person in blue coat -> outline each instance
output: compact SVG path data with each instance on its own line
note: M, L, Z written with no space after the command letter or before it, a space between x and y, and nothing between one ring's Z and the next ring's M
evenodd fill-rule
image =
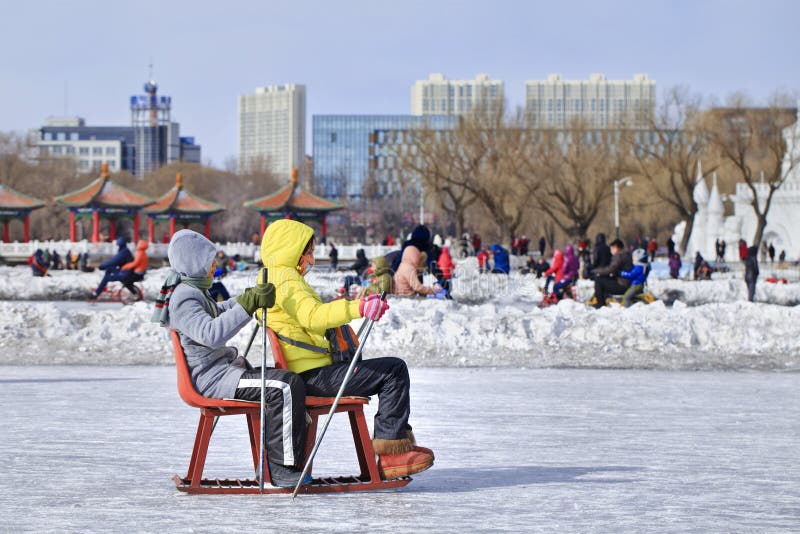
M103 278L91 297L90 298L95 299L101 294L108 282L116 280L122 265L133 261L133 255L127 247L127 240L123 237L119 237L115 240L118 247L117 253L110 259L100 264L98 268L105 271Z
M623 298L623 304L626 308L631 306L634 298L643 292L644 285L649 274L649 269L647 252L643 249L637 249L632 253L633 265L632 269L627 271L621 271L620 276L630 281L630 286L625 292Z
M47 273L50 266L49 259L45 257L44 251L41 249L37 249L29 261L32 269L32 273L34 277L40 277L49 276Z
M490 250L493 257L493 267L491 273L510 274L510 268L508 251L498 244L491 244Z

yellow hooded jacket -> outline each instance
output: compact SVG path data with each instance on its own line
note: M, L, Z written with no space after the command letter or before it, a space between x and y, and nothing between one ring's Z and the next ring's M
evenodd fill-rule
M268 281L276 287L276 304L267 311L267 326L284 337L323 348L329 349L329 343L324 335L327 329L343 325L360 316L359 301L338 300L323 305L320 297L299 272L297 266L304 249L314 233L312 228L297 221L282 219L271 224L264 233L261 248L261 258L268 271ZM281 342L280 344L290 370L297 373L332 364L331 356Z

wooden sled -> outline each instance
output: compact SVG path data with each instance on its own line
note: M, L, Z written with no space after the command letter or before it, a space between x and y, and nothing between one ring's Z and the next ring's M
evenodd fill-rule
M260 441L260 402L216 399L203 397L194 388L178 333L171 330L177 374L178 393L184 402L201 410L196 436L187 474L184 478L176 474L172 478L179 491L195 494L260 494L258 479L203 479L202 475L216 417L234 415L245 415L247 422L254 473L258 470ZM407 485L412 479L408 477L385 481L381 479L363 409L370 399L359 397L341 397L336 413L346 412L349 417L360 473L356 475L314 478L311 484L301 486L300 493L317 493L363 491L393 488ZM319 416L327 416L334 398L306 396L306 409L311 419L307 432L305 447L306 457L314 446ZM272 329L267 330L276 368L286 369L285 358ZM271 486L268 469L265 475L264 494L282 493L290 495L294 489ZM313 472L313 464L308 473Z
M121 282L110 282L96 299L90 299L87 301L91 303L102 302L110 302L121 303L124 305L144 300L144 295L142 287L138 284L133 284L137 292L134 296Z
M650 291L646 291L636 295L632 300L633 303L641 302L645 304L651 304L657 300L655 296ZM620 294L618 295L609 295L606 300L606 306L613 304L622 305L624 294ZM595 296L585 303L590 306L594 306L596 304L597 300Z

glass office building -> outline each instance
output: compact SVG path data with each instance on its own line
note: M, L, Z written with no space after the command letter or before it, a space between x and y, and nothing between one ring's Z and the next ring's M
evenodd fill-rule
M459 118L455 116L371 115L314 115L312 119L313 135L314 179L316 193L328 198L347 201L349 203L357 202L362 198L364 185L369 176L371 155L370 148L378 131L401 131L427 127L435 129L449 129L455 127Z

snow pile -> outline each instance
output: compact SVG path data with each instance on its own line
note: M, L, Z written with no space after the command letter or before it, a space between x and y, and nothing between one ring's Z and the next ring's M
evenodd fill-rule
M496 274L479 274L476 258L469 258L460 262L456 271L457 277L452 280L452 297L459 302L478 304L495 301L498 297L512 296L535 303L541 302L544 278L537 279L532 275L523 275L514 270L510 275ZM698 281L669 278L668 271L655 267L648 281L647 288L656 298L662 300L669 305L676 301L692 306L715 303L743 301L747 299L747 290L741 273L715 274L711 281ZM766 283L763 275L757 285L756 301L788 306L800 305L800 283L780 284ZM582 302L590 300L594 294L594 282L590 280L578 280L577 285L577 299ZM793 275L796 279L796 271L788 270L779 274L791 280Z
M678 302L672 309L659 302L648 306L640 304L628 309L617 307L596 310L569 300L543 310L522 298L502 297L493 302L476 305L447 301L393 298L389 312L374 330L368 344L368 356L397 355L416 366L481 366L574 367L672 369L800 369L800 309L742 302L688 307ZM25 363L167 364L172 361L167 331L149 322L153 305L146 303L123 306L58 303L4 302L0 306L0 364ZM246 327L232 342L243 351L252 329ZM250 359L258 362L257 347Z
M367 352L374 356L398 355L413 365L438 366L616 367L681 369L712 368L800 369L800 298L800 284L758 284L757 299L778 304L746 303L744 283L734 275L704 282L664 279L652 279L648 288L663 301L624 309L617 306L596 310L571 299L540 310L543 280L516 272L509 275L478 274L474 257L461 262L453 286L454 301L392 297L390 310L375 330ZM82 302L103 274L56 271L48 278L32 278L28 269L2 267L0 273L6 281L0 288L0 364L37 363L167 364L173 361L167 331L149 322L153 305L167 269L153 270L142 284L148 301L128 306ZM307 278L326 301L335 297L345 274L315 270ZM233 296L256 282L256 270L231 273L223 281ZM578 300L588 300L594 291L592 281L579 281ZM252 329L246 328L232 341L243 351Z

